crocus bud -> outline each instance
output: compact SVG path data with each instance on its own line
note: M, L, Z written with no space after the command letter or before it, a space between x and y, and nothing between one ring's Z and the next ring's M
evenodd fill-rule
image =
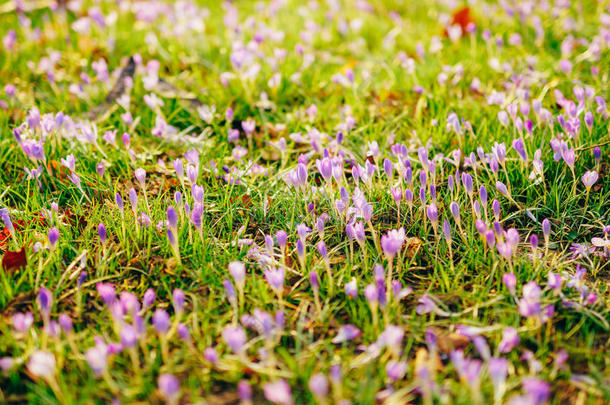
M244 330L241 326L228 326L223 329L222 336L223 339L229 348L235 353L239 353L247 340L247 337Z
M448 221L446 220L444 220L443 225L443 234L447 242L451 242L451 229Z
M209 362L213 364L213 365L217 363L219 359L219 357L215 349L211 347L209 347L204 350L204 358Z
M144 309L151 307L154 302L155 298L155 292L152 288L148 288L150 289L147 289L145 293L144 293L142 305Z
M66 335L70 334L72 332L73 328L73 324L72 320L69 315L65 314L67 313L61 313L58 318L58 322L61 328Z
M46 351L38 350L33 352L27 364L27 368L30 373L36 377L40 377L48 379L52 378L56 372L56 360L55 356L51 353Z
M180 289L174 289L172 293L172 299L174 310L178 314L183 312L186 298L184 292Z
M551 229L551 225L549 220L545 218L542 222L542 227L544 238L546 243L548 243L550 235Z
M48 240L51 251L52 250L56 247L60 234L59 230L55 227L52 227L48 232Z
M485 187L483 186L481 186L479 190L479 194L481 202L484 206L487 205L488 199L488 195Z
M38 293L37 297L37 301L40 310L44 318L49 318L53 301L53 297L51 292L45 288L41 287Z
M492 203L492 212L493 210L495 220L498 221L500 220L500 213L501 207L499 201L496 199L494 199Z
M134 173L136 178L136 179L142 187L144 187L146 179L146 172L144 169L140 168L137 168Z
M167 215L168 226L174 230L178 229L177 228L178 216L176 211L174 207L173 206L169 206L166 211Z
M138 201L137 192L134 190L136 189L131 188L129 191L129 197L132 210L135 216L137 213L137 205Z
M497 181L496 184L497 190L503 195L507 197L510 197L510 195L508 191L507 186L503 183L499 181Z
M251 404L252 402L252 389L249 383L245 380L240 380L237 388L240 399L241 402L245 404Z
M534 249L535 250L538 246L538 237L536 234L532 234L530 237L530 242L532 249Z
M279 246L283 248L284 247L286 246L287 240L287 233L283 230L281 230L276 233L276 239Z
M320 241L317 245L317 249L320 255L321 256L325 259L326 259L328 255L328 251L325 243L323 242L325 241Z
M120 193L116 193L115 196L115 202L121 213L121 214L123 213L124 205L122 197Z
M596 146L593 150L593 152L594 158L597 164L599 164L601 160L601 150L599 146Z
M328 395L329 389L329 385L328 380L325 375L321 374L322 373L317 373L312 376L309 381L308 386L313 395L319 400L324 398Z
M161 374L158 379L158 387L159 391L162 396L168 403L172 404L176 404L180 393L180 384L178 379L174 376L170 374Z
M246 273L245 271L245 267L243 263L238 261L234 261L229 264L228 269L236 285L239 289L243 289L245 282Z
M511 294L515 294L516 282L516 278L515 274L511 273L505 273L502 278L504 284Z
M120 337L122 345L127 348L136 346L138 336L137 331L134 327L128 324L124 324L120 332Z
M106 229L103 223L99 223L98 228L98 235L100 240L102 244L105 244L107 240L107 234Z
M318 291L320 286L320 284L318 275L316 271L312 270L309 275L310 285L311 283L312 288L314 291Z
M353 299L356 299L357 297L358 292L357 287L357 282L355 278L351 278L353 279L349 282L345 284L345 294Z
M170 327L170 319L169 315L165 310L161 309L157 309L153 315L152 320L153 325L155 329L158 334L162 335L168 332Z

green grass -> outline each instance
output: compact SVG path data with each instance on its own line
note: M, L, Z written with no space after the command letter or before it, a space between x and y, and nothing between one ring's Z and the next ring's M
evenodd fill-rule
M253 386L254 404L265 401L263 385L281 379L288 382L295 403L493 403L495 390L489 375L487 357L459 324L480 328L492 355L509 360L506 388L497 403L507 403L528 392L521 383L531 376L550 383L549 403L605 403L610 401L610 277L607 248L576 257L570 248L577 244L591 246L593 237L609 240L610 178L607 110L588 97L579 115L581 129L575 139L563 135L576 156L574 175L564 161L555 161L549 141L565 131L556 119L567 112L557 101L556 90L575 102L574 86L588 86L599 97L609 97L609 47L604 43L601 2L577 2L566 9L535 7L544 39L535 37L538 23L509 15L494 2L470 5L477 32L451 42L438 22L455 11L443 2L385 0L371 3L375 12L359 10L352 1L339 2L340 11L326 3L287 1L276 13L249 1L236 2L239 30L225 26L226 4L199 1L197 13L201 13L190 22L203 23L201 30L187 30L184 18L198 15L193 10L174 20L180 6L172 4L152 22L139 21L114 1L83 2L83 9L53 10L44 5L18 15L8 2L0 6L0 36L17 31L15 48L0 50L0 85L14 84L17 95L0 97L0 208L6 208L18 231L6 238L3 251L26 250L27 265L0 270L0 357L14 364L0 371L0 403L163 403L166 399L158 386L159 374L174 374L180 381L179 403L229 403L238 400L237 383L246 379ZM84 356L99 336L105 343L120 342L123 326L135 321L127 315L114 319L95 286L109 281L119 293L131 292L140 300L149 287L157 293L153 307L141 312L144 329L132 354L128 349L109 356L107 377L96 376ZM447 182L455 174L452 152L461 148L460 171L472 175L478 201L478 187L485 186L490 198L482 219L492 228L492 199L500 200L502 229L516 228L521 239L510 261L486 245L477 230L471 201L461 185L452 193ZM105 108L91 120L97 125L97 147L64 128L46 135L43 161L31 161L11 133L26 121L31 107L43 114L62 112L78 123L100 105ZM177 236L181 262L178 264L166 235L166 209L182 191L183 201L194 207L188 179L180 182L171 164L192 148L200 155L196 182L205 189L201 237L180 209ZM345 217L334 208L343 186L351 197L358 186L374 209L363 245L347 239ZM364 287L375 283L374 265L392 266L394 278L413 291L401 300L374 310L365 298ZM403 199L398 210L389 186L402 186L395 168L391 183L382 169L385 157L398 165L392 144L405 144L413 168L414 202L412 208ZM426 147L436 164L437 237L419 200L419 171L423 168L417 148ZM545 125L532 111L533 133L517 130L512 122L505 128L497 118L509 103L540 100L555 122ZM118 100L104 101L131 56L138 68L127 91L133 124L125 124ZM55 322L63 312L75 322L73 333L54 336L45 327L36 297L41 286L54 295L50 318ZM519 315L518 301L523 298L523 285L535 281L541 288L541 306L554 305L554 314L549 320ZM283 313L284 323L269 339L246 327L243 317L256 309ZM247 265L244 299L236 308L229 302L223 281L232 279L227 266L236 259ZM190 331L191 341L180 339L175 329L160 338L150 323L155 309L167 309L175 326L181 321ZM315 167L325 148L345 164L340 182L327 183ZM466 358L483 361L477 383L461 378L449 352L462 349ZM376 242L390 230L404 227L408 240L390 262ZM330 375L333 364L342 366L326 399L315 398L308 385L312 374ZM500 166L497 178L478 156L479 146L487 156L495 143L505 142L507 151L506 167ZM365 165L369 142L377 141L380 156L367 159L378 166L369 184L352 176L352 164ZM35 350L53 353L57 364L50 376L36 376L28 365ZM247 329L246 350L232 354L221 332L235 323ZM73 25L95 4L106 16L106 27L92 21L89 33L77 33ZM265 280L264 270L285 265L286 279L281 300ZM305 192L287 184L286 175L307 157L308 185ZM397 325L405 332L396 351L375 343L388 325ZM252 62L237 70L230 62L240 43L257 49ZM498 353L503 329L518 329L520 343L508 353ZM13 314L31 311L35 321L24 337L15 332ZM265 234L288 233L288 244L283 253L276 244L271 258L265 248ZM145 211L151 220L150 227L137 226L127 192L138 190L138 214ZM331 342L343 324L354 324L363 333L351 342ZM69 180L60 160L73 153L82 191ZM438 313L417 314L418 300L427 293L439 303ZM306 253L301 264L296 249L298 224L307 223ZM535 149L541 149L544 174L540 183L530 178ZM239 143L248 153L239 160L226 136L231 127L240 131ZM159 116L176 129L177 135L157 137L151 134ZM389 361L404 362L407 371L396 382L386 376ZM186 292L186 311L177 315L172 304L173 289ZM510 143L522 135L529 157L524 165ZM459 134L446 126L451 113L470 123ZM588 170L597 170L599 178L588 194L580 177ZM549 271L564 277L560 294L546 285ZM149 87L147 62L159 61L158 83ZM321 279L319 312L309 276L315 270ZM111 78L100 81L91 64L103 59ZM209 123L199 116L197 106L215 106L216 115ZM47 232L55 225L61 233L56 248L48 249ZM514 297L502 282L503 275L514 272L517 282ZM133 173L138 168L146 169L146 199ZM461 233L448 208L452 200L460 205ZM355 278L359 287L355 300L344 293L345 284ZM156 94L165 104L152 109L144 101L144 95ZM47 73L40 61L57 51L58 61ZM240 124L251 118L257 127L248 140ZM547 217L552 224L548 247L544 240L541 222ZM401 66L399 51L414 59L414 72ZM318 147L295 141L296 135L319 137ZM510 185L512 202L496 189L496 180ZM568 286L579 265L587 271L581 283ZM353 71L354 83L336 84L336 75ZM505 92L502 106L487 103L492 92ZM570 35L588 41L565 53ZM215 347L220 360L214 364L204 357L206 348ZM328 248L328 266L315 248L323 240ZM433 380L428 396L421 370L427 367ZM40 214L56 202L59 208L52 221ZM446 219L452 232L451 250L441 231ZM566 74L559 69L559 59L572 60L573 69ZM38 180L28 179L24 169L43 168ZM103 246L96 231L103 222L109 238ZM328 215L323 235L315 227L320 214ZM261 70L252 78L241 77L254 62ZM529 242L532 233L541 239L534 258ZM585 112L593 112L594 124L590 132L583 121ZM117 130L113 146L101 138L108 131ZM123 216L113 200L121 193L125 206ZM442 42L439 52L429 51L433 36ZM521 45L509 45L510 34L521 34ZM556 364L558 354L566 351L568 359L561 368ZM277 88L268 84L274 73L282 75ZM592 42L600 42L599 56L587 49ZM226 87L221 83L223 72L234 74ZM601 164L593 156L593 147L601 146ZM480 91L469 89L473 78L480 79ZM334 140L339 129L346 134L340 146ZM571 17L576 25L570 33L563 24ZM81 269L88 273L82 286L77 283ZM131 135L128 147L121 142L123 132ZM425 340L434 332L439 348ZM105 172L101 178L95 166L103 161ZM284 152L272 145L284 137ZM347 117L353 117L354 128L345 130ZM486 42L481 34L488 28L493 38ZM589 292L597 295L594 303L585 303ZM318 109L313 118L306 111L312 104ZM464 161L473 151L477 165ZM40 139L41 130L22 137ZM447 73L447 84L439 82L439 73Z

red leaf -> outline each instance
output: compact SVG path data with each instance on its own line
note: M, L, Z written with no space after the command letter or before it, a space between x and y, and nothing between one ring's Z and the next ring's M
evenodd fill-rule
M453 13L452 18L451 25L459 25L464 34L467 30L468 26L471 24L475 24L474 20L470 13L470 9L467 5L463 7L458 9ZM448 34L446 30L445 29L444 34L446 37Z
M25 252L25 247L22 247L20 251L15 252L13 251L6 251L2 258L2 266L5 271L14 270L18 269L23 268L27 265L27 258Z

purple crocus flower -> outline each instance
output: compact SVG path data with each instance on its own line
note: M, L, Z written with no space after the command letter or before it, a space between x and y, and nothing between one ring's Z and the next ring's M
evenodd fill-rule
M340 328L336 336L332 339L332 343L338 344L352 340L360 336L362 332L358 328L350 324L346 324Z
M460 224L460 212L459 205L454 201L452 201L449 206L450 210L451 213L456 223Z
M491 357L488 362L488 371L494 388L495 394L495 398L501 399L505 389L505 385L508 373L508 362L506 358L500 357Z
M14 228L9 212L7 208L2 208L4 209L0 209L0 215L6 228L12 233L14 233Z
M96 284L96 289L100 297L105 304L109 306L116 300L116 291L113 285L109 283L105 283L101 282Z
M601 161L601 150L599 146L596 146L593 150L594 160L595 158L596 164L598 164L598 166Z
M541 293L541 289L533 280L524 285L523 290L523 298L519 300L519 311L522 316L527 317L531 317L539 315L541 311L540 297Z
M152 288L148 288L150 289L147 289L145 293L144 293L142 305L144 309L151 307L154 302L155 298L155 292Z
M436 205L437 204L432 203L426 207L426 215L433 225L435 228L438 221L438 209Z
M12 317L12 324L15 331L20 334L26 334L32 325L34 320L33 315L30 311L26 313L15 313Z
M134 190L136 189L131 188L129 191L129 195L130 203L132 210L135 216L137 213L137 207L138 201L137 192Z
M525 145L523 139L524 138L513 139L512 145L513 149L517 152L520 158L523 162L527 163L528 158L527 157L527 153L525 149Z
M401 379L405 375L407 371L407 363L403 361L396 361L390 360L386 365L386 373L390 381L394 382Z
M238 326L227 326L223 329L222 333L222 337L225 342L230 349L235 353L239 353L241 351L247 340L246 334L244 330L241 326L237 325Z
M55 227L53 227L49 229L48 234L48 239L49 245L52 250L56 247L60 234L59 230Z
M99 223L98 228L98 235L100 240L103 246L106 243L107 239L107 233L105 225L103 223Z
M123 200L121 194L117 192L115 195L115 202L121 213L121 216L123 213L124 205Z
M171 404L177 404L177 401L180 394L180 384L177 378L170 374L164 373L159 376L158 381L158 387L159 391L163 398Z
M520 340L518 333L516 329L512 327L508 327L503 330L502 334L502 338L498 346L498 351L501 353L508 353L512 351L516 347Z
M536 405L546 403L549 398L551 393L551 389L550 385L546 382L534 377L530 377L522 380L522 386L526 392L526 396L529 400L528 404L529 403Z
M241 403L244 404L252 404L252 388L248 382L243 379L239 381L237 388Z
M287 233L283 230L281 230L276 233L276 239L279 246L283 248L284 247L286 246L287 240Z
M511 294L515 294L516 290L516 281L517 283L516 277L514 273L505 273L502 278L502 280L504 284Z
M37 297L37 301L40 310L44 318L47 319L49 318L53 302L53 296L51 292L47 289L43 287L41 287L38 292Z
M418 304L416 308L416 312L418 315L422 315L430 313L434 313L440 316L448 316L448 313L440 309L436 303L428 294L423 294L418 300Z
M120 334L121 342L123 347L128 348L133 347L136 345L138 338L138 333L136 329L132 326L128 324L124 324L121 329Z
M85 353L85 357L94 374L96 377L101 375L107 370L109 349L107 345L103 342L99 342L93 347L88 349Z
M319 400L326 398L329 392L329 385L327 377L321 373L317 373L312 375L308 382L308 386L313 395Z
M597 181L599 177L597 172L595 171L587 171L582 177L582 181L585 186L587 190L587 192L589 192L591 188Z
M289 384L285 380L281 379L276 381L263 384L263 390L265 398L269 401L275 404L286 405L291 405L294 403Z
M209 362L214 365L218 362L219 358L219 356L215 349L211 347L207 347L204 351L204 358Z
M243 263L238 261L234 261L229 264L228 269L238 289L243 289L245 284L246 271Z
M184 311L184 307L186 299L184 291L180 289L177 288L173 290L172 295L172 301L174 309L174 311L178 314L182 313Z
M332 179L332 172L333 168L332 161L330 157L327 157L321 160L316 160L316 166L319 172L327 183L328 182Z
M161 309L157 309L153 315L152 320L153 325L155 329L158 334L163 335L169 331L170 327L170 316L165 310Z
M73 330L73 324L72 320L68 314L64 313L61 313L58 318L58 322L61 328L66 335L70 334Z
M556 292L560 292L561 291L562 281L563 281L561 275L558 274L551 271L548 274L548 280L547 284L550 288Z
M510 194L505 184L499 181L496 182L496 187L499 192L506 197L510 197Z
M143 187L145 186L146 176L146 172L144 169L140 168L139 168L135 170L134 174L137 180L141 187Z
M270 286L276 293L280 294L283 288L285 276L285 271L283 267L279 267L281 268L275 269L271 268L264 271L265 277Z
M349 282L345 284L345 292L347 296L353 298L351 299L356 299L358 294L358 291L357 282L355 278L351 278L353 279Z
M52 378L56 371L56 359L54 355L50 352L41 350L37 350L32 353L27 364L27 368L30 373L35 376L49 379Z
M404 242L405 238L405 231L402 227L397 230L390 230L386 235L382 236L381 240L381 244L383 252L390 261L401 248Z
M312 270L309 275L309 280L313 291L318 291L320 286L319 276L315 270Z

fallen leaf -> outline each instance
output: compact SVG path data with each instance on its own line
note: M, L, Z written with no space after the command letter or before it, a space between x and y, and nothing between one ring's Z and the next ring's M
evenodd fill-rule
M6 251L2 258L2 266L5 271L15 270L23 268L27 265L27 258L25 252L25 247L22 247L20 251Z
M437 337L437 341L439 349L444 353L448 354L455 350L460 349L464 349L468 345L469 341L467 337L454 332L446 334L439 334Z
M470 24L476 24L471 14L470 9L467 5L463 7L458 9L452 14L451 26L457 25L461 27L462 33L467 32L467 29ZM449 35L446 29L444 31L444 35L447 36Z
M416 237L409 237L406 241L405 253L405 257L409 259L413 258L421 248L423 244L422 240Z

